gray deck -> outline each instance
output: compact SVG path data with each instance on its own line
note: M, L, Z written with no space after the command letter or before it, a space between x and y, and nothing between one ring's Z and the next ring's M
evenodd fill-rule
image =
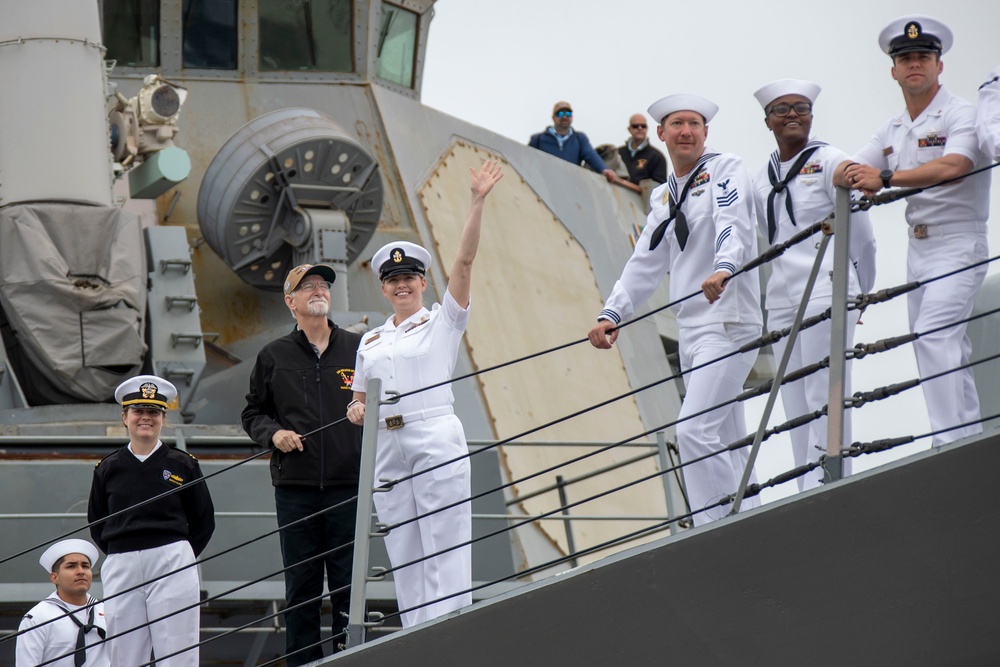
M542 665L844 665L1000 665L996 602L1000 597L1000 510L994 492L1000 460L1000 435L992 432L977 439L933 450L752 512L635 549L474 606L447 618L382 638L325 661L338 667L397 664L415 667Z

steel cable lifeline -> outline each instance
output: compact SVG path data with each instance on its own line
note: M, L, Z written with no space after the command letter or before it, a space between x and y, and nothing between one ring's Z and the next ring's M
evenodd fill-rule
M1000 254L992 257L923 281L917 281L859 296L854 300L853 309L862 309L872 304L883 302L927 284L1000 259ZM168 496L181 490L185 487L177 487L91 523L9 556L0 559L0 564L2 564L95 525ZM735 274L748 270L753 262L764 263L761 259L768 255L767 261L782 254L787 248L807 238L821 229L825 221L821 221L802 231L783 244L775 244ZM571 346L587 340L582 339L500 364L419 389L408 394L399 395L398 398L410 395L436 387L497 369ZM194 483L214 477L270 453L269 448L231 465L204 476ZM501 442L495 443L487 448L496 447L544 428L584 413L586 409L572 414L565 418L553 421L542 426ZM620 329L671 306L698 295L699 291L643 315L623 323L615 328ZM629 396L667 381L680 377L681 373L647 385L636 390L598 404L597 408L609 403ZM342 422L346 418L340 418L305 434L301 437L308 437ZM466 457L464 456L440 465L447 465ZM405 481L411 477L404 477L394 482ZM721 357L712 363L728 357ZM487 447L476 451L482 451Z
M290 606L282 610L271 613L203 640L167 655L158 657L135 667L148 667L155 666L158 660L164 660L181 654L189 650L201 647L219 639L235 634L241 631L255 626L262 621L274 619L288 611L296 609L304 605L320 601L331 594L347 590L350 586L346 585L339 588ZM346 637L347 630L344 630L327 638L291 652L285 653L264 664L265 665L273 663L313 647L319 646L341 637Z
M411 520L406 520L408 521L398 523L394 525L397 526L402 525L406 523L409 523ZM918 285L914 285L909 289L915 289L919 284ZM411 563L399 566L400 568L411 564L413 563ZM422 516L426 516L430 514L432 514L435 512L430 512ZM390 527L385 527L390 530L394 526L388 526ZM422 517L417 517L413 519L412 520L416 520ZM415 564L415 562L419 562L419 560L424 560L422 559L418 559L418 561L413 561ZM441 511L441 509L445 509L447 508L442 508L438 510L435 511ZM413 393L418 393L416 392L410 392ZM458 504L462 504L460 503L455 503ZM925 282L929 282L931 281L927 281ZM951 326L955 326L954 324ZM442 383L440 384L444 384L446 383ZM967 270L967 267L966 269L963 270ZM391 484L390 487L391 489ZM461 501L464 502L466 501Z
M220 473L237 466L247 461L252 460L257 457L262 455L268 451L270 450L265 450L265 451L251 457L234 465L229 467L229 468L224 469L211 474L211 475L205 477L213 476ZM168 495L166 494L160 494L162 495L157 497L157 498L153 498L148 500L141 504L147 504L145 503L151 502L156 499L159 497L161 497L164 495ZM312 433L324 429L322 428L326 428L332 425L333 424L329 424L325 426L324 426L319 429L315 429L317 430L310 433ZM123 512L130 510L128 509L133 509L136 507L138 507L142 505L140 504L141 505L137 505L122 511ZM633 320L621 326L624 326L638 320L638 319L642 319L640 318L636 318L636 320ZM238 547L234 547L233 549L228 550L225 552L222 553L227 553ZM646 317L653 313L647 313L647 314L642 316L642 317ZM741 270L749 270L750 267L748 266ZM491 370L489 369L485 369L483 370L478 372L486 372L486 370ZM100 522L99 521L94 523L92 524L89 525L95 525ZM808 236L815 232L810 232L811 233L804 235L807 236ZM690 296L695 296L699 293L694 293L694 294ZM425 388L417 391L422 391L428 388ZM956 273L959 271L953 271L955 272L950 272L952 273ZM927 282L931 282L929 279L928 281L924 281L925 283ZM402 523L398 524L395 525L399 526L397 525L402 525ZM510 363L515 363L513 362L507 362ZM460 378L454 378L457 379L462 379ZM595 452L595 454L598 453L600 452ZM670 307L668 306L670 305L666 306L664 307ZM78 531L73 531L74 533ZM270 533L268 534L274 534L272 533L274 532ZM993 261L991 260L986 260L989 261ZM689 297L684 297L687 298L691 298ZM945 327L940 327L943 328L947 328ZM932 379L930 378L925 378L928 379ZM949 429L944 429L947 430L951 430ZM108 518L112 518L110 517L105 517ZM239 545L242 546L246 546L244 545ZM218 555L222 555L220 554L215 554ZM0 562L4 562L5 561L0 561ZM166 576L170 576L168 575L163 575ZM658 311L654 311L652 312L656 312ZM563 348L559 348L557 349L561 349ZM536 356L538 355L534 355L532 356ZM715 362L711 362L709 363L713 363ZM932 377L936 377L938 376L934 376ZM439 384L443 384L445 383L441 383ZM711 409L715 409L717 408L713 408ZM79 529L77 530L81 530L83 529ZM251 542L253 541L255 540L251 540ZM122 592L126 592L128 591L124 591ZM568 463L572 463L572 460L571 462ZM454 381L454 380L455 379L451 380ZM591 500L595 498L590 499ZM48 543L47 541L46 545ZM941 375L943 374L938 374ZM412 392L415 393L417 392ZM599 497L601 496L596 496ZM467 501L462 501L465 502ZM71 534L73 533L68 533ZM44 545L39 545L42 546ZM969 268L968 266L967 268ZM734 275L736 275L735 273ZM718 361L717 359L716 361ZM700 412L699 414L701 414ZM342 421L341 419L340 421ZM521 481L523 481L522 479ZM405 523L404 521L403 523ZM263 535L262 537L264 537ZM57 539L59 539L58 537ZM19 553L18 555L20 555ZM15 555L14 557L16 557ZM6 558L5 560L7 560ZM305 562L304 560L303 562Z
M972 366L978 363L982 363L982 362L991 360L995 358L1000 357L1000 355L995 355L989 358L961 366L961 367L944 372L925 378L910 382L911 383L906 383L906 386L902 388L899 388L895 391L891 393L884 395L880 396L877 398L870 398L860 401L856 398L853 402L852 401L850 407L857 407L865 404L865 402L872 400L878 400L878 398L883 398L888 395L892 395L892 393L896 393L910 387L915 386L921 382L930 380L939 377L948 373L957 371L958 370ZM909 291L918 287L923 284L926 284L935 280L943 278L968 269L973 268L976 266L993 261L996 257L990 259L979 262L971 266L956 270L943 275L936 278L924 281L923 282L917 281L908 285L903 286L903 288L909 288L900 290L888 298L891 298L905 292L905 291ZM99 524L102 521L113 517L128 511L142 506L170 494L177 491L181 489L175 489L165 493L138 504L114 514L99 521L94 522L72 532L67 534L67 536L73 534L78 531L91 526ZM700 293L696 292L689 296L675 302L671 304L667 304L667 305L645 314L643 316L634 319L621 325L623 327L634 322L649 316L663 309L671 306L698 295ZM203 479L207 479L214 476L222 473L231 469L248 461L253 460L261 456L265 453L269 453L269 450L265 450L261 452L246 459L224 469L215 472L209 475L204 477ZM452 382L459 379L463 379L465 377L469 377L476 374L481 373L508 365L512 363L515 363L521 360L515 360L489 369L484 369L475 373L470 374L459 378L453 378L452 380L434 385L432 386L439 386L448 382ZM874 201L873 203L877 204L881 203L885 203L889 201L893 201L903 196L907 196L910 194L914 194L923 190L923 188L919 188L917 189L913 189L905 194L898 194L893 198L883 197L883 201ZM207 560L216 556L221 555L224 553L228 553L240 547L262 538L279 531L272 531L272 532L266 534L259 537L260 538L255 538L241 545L238 545L218 554L214 556L204 559ZM773 258L773 256L777 256L781 252L777 252L771 257L766 260L762 261L758 261L756 265L752 262L745 266L738 272L730 277L734 277L740 273L747 271L756 266L760 264L764 263L764 261L768 261ZM572 504L574 505L569 505L561 509L566 509L570 507L574 506L583 502L589 502L602 496L620 489L626 487L621 487L618 489L614 489L582 501ZM52 542L46 542L39 545L29 550L4 559L0 561L0 563L5 562L11 559L29 552L44 545ZM898 338L902 339L904 338L908 339L903 341L895 343L896 345L903 344L903 342L908 342L909 340L913 340L921 334L911 334L908 336ZM344 420L338 420L338 422L331 423L317 429L305 435L309 435L323 429L333 425L334 424ZM967 318L966 322L967 321L981 317L985 316L1000 309L995 309L995 310L975 316L971 318ZM957 325L959 323L953 323L955 324L948 325L932 330L933 331L938 331L942 329ZM537 353L528 357L521 359L522 360L533 358L541 354L545 354L547 352L540 352L542 353ZM561 346L552 350L553 351L567 347L570 345L578 344L576 342ZM951 430L959 427L952 427L948 428L939 430L940 433L946 431ZM426 387L416 391L410 393L412 394L432 388L433 387ZM815 229L814 231L804 230L809 232L802 237L804 238L809 236L813 233L815 233ZM985 169L977 170L978 171L985 171L986 169L990 169L996 166L998 166L995 164ZM859 296L858 305L855 307L861 307L861 299ZM167 574L152 580L154 581L165 576L169 576L170 573ZM869 303L874 303L877 301L872 300L868 300L866 304ZM946 181L938 184L939 185L943 185L950 181ZM639 483L645 480L639 480L631 484ZM122 594L126 592L130 592L130 590L134 590L134 588L123 592L118 594ZM400 522L402 523L396 524L396 526L402 525L407 522ZM289 567L293 567L297 565L301 564L300 562ZM287 525L278 529L280 531L283 528L288 527ZM306 559L301 562L306 562L312 559ZM136 629L144 626L138 626L132 629ZM306 517L302 520L305 520L312 517ZM716 408L710 408L712 409L716 409L721 406L716 406ZM924 332L925 335L932 332ZM55 538L53 541L57 540L62 538ZM325 597L325 595L321 595L323 596L318 596L321 598ZM961 180L959 179L951 179L952 181L957 180ZM715 360L711 363L717 362L719 360ZM893 385L893 387L897 387L900 385ZM870 392L871 395L877 392ZM977 173L975 172L970 172L969 176L972 173ZM793 244L790 241L789 246ZM660 472L658 474L653 476L659 476ZM517 528L515 526L509 529ZM166 657L171 657L169 656L164 656L162 659ZM317 514L323 513L321 512L315 513ZM856 358L861 358L862 355ZM689 464L694 462L695 461L689 462ZM257 619L260 620L267 620L265 619ZM324 642L330 640L324 640L323 644ZM155 619L157 620L163 620L162 619ZM773 248L769 250L775 250ZM577 342L583 342L582 340ZM977 421L983 421L982 419ZM274 576L274 574L268 576ZM162 617L166 619L166 616ZM929 186L932 187L937 187L935 186ZM891 349L889 348L883 348L886 349ZM857 397L858 394L854 395ZM973 421L969 423L974 423ZM192 564L196 565L197 563ZM630 484L626 486L630 486ZM335 551L335 549L331 551ZM279 573L274 573L275 574Z
M313 513L295 520L211 555L200 558L189 564L157 576L111 595L106 596L97 601L102 603L106 601L137 590L147 585L171 576L177 573L204 563L237 550L278 533L286 529L319 517L326 513L345 506L357 500L357 495L352 498L345 500ZM304 559L252 582L256 583L279 574L353 544L353 540L322 554ZM37 629L70 615L75 612L65 612L60 615L39 623L27 629L14 632L0 639L0 644ZM205 600L217 599L223 596L221 594ZM227 592L235 592L238 588Z
M846 456L857 457L863 454L876 453L887 451L897 446L908 444L920 439L934 436L949 431L1000 418L1000 413L942 429L938 429L921 434L880 439L865 443L856 442L844 449Z
M105 643L113 639L130 633L136 630L146 627L170 617L200 606L205 603L223 598L228 595L275 576L309 561L325 557L354 544L354 540L305 559L276 571L242 583L234 587L186 606L113 635L108 635L99 641L87 645L90 646ZM309 603L321 600L330 594L347 590L350 586L346 585L335 590L326 592L316 597L285 608L278 612L257 619L245 627L272 618ZM40 667L74 654L75 650L66 654L61 655L35 666ZM214 640L225 634L221 634L198 643L197 646ZM177 655L193 648L194 644L171 655ZM161 661L170 656L160 656Z
M204 483L205 481L270 453L270 447L230 465L220 469L182 486L176 487L87 524L9 556L0 559L0 565L38 549L70 536L81 531L100 524L106 521L147 505L176 493L180 492L192 485ZM346 416L301 435L305 438L347 420Z
M488 450L509 442L546 427L574 417L602 406L608 403L634 394L649 387L681 376L739 354L763 347L782 337L785 330L780 330L767 333L726 354L667 377L645 386L576 412L525 432L483 447L473 452L394 480L378 480L384 482L382 486L376 487L377 492L391 489L394 485L451 464L477 453ZM597 455L641 437L647 436L669 427L754 396L758 390L754 389L736 397L687 416L670 422L621 441L596 449L550 467L511 481L492 489L471 496L409 519L388 526L389 529L406 525L425 517L446 510L544 474L548 473ZM827 315L823 312L812 318L811 326L823 321Z
M452 595L459 595L480 590L508 580L533 574L582 556L597 552L666 528L671 524L683 520L704 509L712 509L713 505L659 522L577 551L490 582L481 584ZM773 487L791 480L814 469L819 463L813 462L777 475L764 482L751 484L748 488L746 495L751 497L760 493L763 489ZM878 449L872 448L868 451L860 450L849 454L854 457L867 453L873 453L886 450L901 444L906 444L912 440L931 436L938 433L970 425L964 424L942 429L915 436L906 436L903 442L895 442L883 445L887 440L874 441L868 445L881 445ZM719 500L720 507L734 501L734 494ZM987 421L1000 418L1000 413L983 419ZM398 614L388 614L385 618L392 618Z
M910 187L892 188L871 197L863 197L857 202L858 210L868 211L872 206L876 206L894 202L906 197L921 193L927 190L958 182L977 174L988 171L1000 166L1000 161L971 171L962 175L939 182L935 184L923 187Z
M224 553L228 553L242 546L246 546L248 544L252 542L272 534L281 530L281 528L280 528L276 531L271 531L271 532L261 536L259 538L255 538L241 545L238 545L229 549L225 551L205 559L203 560L207 560L216 556L221 555ZM936 280L947 276L945 275L950 275L962 270L965 270L972 267L966 267L966 269L961 269L951 272L948 274L934 278L923 282L931 282L932 280ZM220 473L225 471L226 470L230 469L236 465L239 465L246 461L242 461L232 466L230 466L230 467L223 470L217 471L208 476L213 476ZM988 311L990 312L983 313L976 316L971 317L973 318L968 318L969 320L974 319L985 316L997 311ZM261 455L266 452L262 452L256 455L245 460L251 460ZM308 435L314 433L317 431L322 430L322 428L325 428L330 425L326 425L326 426L320 428L313 431L308 434L305 435ZM936 331L945 328L947 328L947 326L953 326L958 323L956 323L951 325L947 325L944 327L938 327L940 328L933 330ZM160 577L158 577L151 581L155 581L157 579L162 578L166 576L170 576L168 575L172 573L168 573ZM312 517L305 517L301 520L307 520ZM122 594L126 592L129 592L129 590L126 591L121 591L123 592L119 594ZM131 509L133 508L128 508L122 512L127 511L129 510L127 509ZM148 501L145 502L150 502L155 499L155 498ZM299 564L292 564L294 565L290 567L293 567ZM572 463L572 461L564 464L565 465L569 463ZM302 562L305 562L311 559L305 559L307 560ZM316 513L317 514L323 513L321 512L323 511ZM287 526L283 526L282 528L289 527ZM175 490L170 491L175 493ZM594 452L594 454L598 453L600 452ZM981 262L977 264L981 264L983 262ZM912 337L913 335L914 334L909 335ZM919 336L919 333L915 335ZM95 524L100 522L94 522ZM987 261L992 261L990 260L984 260ZM925 378L928 379L933 379L931 378ZM139 505L135 506L133 507L139 507L137 506ZM928 332L923 332L926 333L930 333ZM899 344L903 344L901 343L896 343ZM947 430L951 430L949 429L944 429ZM166 494L161 494L164 495L168 495ZM401 524L396 524L399 525L403 525ZM131 589L130 590L135 590L133 589L135 588ZM640 437L642 436L638 436L636 437ZM264 451L268 451L270 450L266 450ZM523 481L525 480L521 480L519 481ZM903 292L898 292L901 293ZM713 362L708 362L711 363ZM938 376L933 376L936 377ZM208 477L207 475L206 478ZM465 502L467 501L462 501ZM111 517L106 517L109 518ZM288 524L291 525L293 524ZM269 575L272 576L274 575ZM145 582L148 583L150 582ZM141 583L140 586L142 585Z
M543 428L549 425L561 422L593 409L595 409L615 400L619 400L627 396L632 395L647 388L678 377L683 374L711 364L712 363L717 363L720 359L724 358L748 351L757 347L761 347L776 339L776 337L780 337L779 332L772 332L744 346L740 349L724 356L719 359L712 360L701 365L678 374L673 375L642 388L627 393L623 395L601 403L596 406L591 407L550 423L540 428ZM592 452L577 459L562 463L554 468L536 473L536 474L519 480L515 480L509 484L493 490L488 491L483 494L480 494L469 499L461 501L450 506L441 508L432 512L414 518L413 521L436 512L442 511L458 504L463 504L483 495L495 492L511 484L517 484L540 474L544 474L560 467L571 464L575 462L598 454L610 448L611 447L606 447L593 452ZM179 489L174 489L143 502L125 509L117 513L86 525L69 533L72 534L79 531L94 525L96 525L113 517L152 502L169 494L174 493L183 488L184 487L179 487ZM237 545L217 554L195 562L190 565L181 568L177 571L193 566L217 556L232 552L236 549L273 534L298 522L293 522L293 524L288 524L278 528L278 529L252 539L240 545ZM203 479L207 479L233 468L241 464L259 457L271 450L265 450L233 465L205 476ZM166 573L149 581L140 584L136 586L118 593L114 596L109 596L112 597L130 592L147 584L175 573L175 572ZM290 569L318 557L317 556L312 558L307 559L271 574L264 577L265 579L280 573L286 569ZM174 612L174 613L166 615L148 623L143 625L137 626L121 634L125 634L132 631L153 623L154 622L162 620L179 612ZM303 436L306 437L342 421L343 421L343 418L341 419L313 430ZM337 506L322 510L308 517L304 517L299 521L306 521L314 516L333 509ZM699 416L705 412L713 410L721 406L717 406L714 408L710 408L705 411L689 416L688 418ZM216 599L225 595L240 589L237 588L218 595L219 596L214 596ZM407 521L396 524L391 527L398 527L410 522ZM822 320L822 317L817 317L813 323L814 324ZM506 441L507 442L518 437L522 437L528 433L516 436L513 438ZM504 442L498 442L489 447L496 447ZM431 470L430 469L419 471L421 472L416 474L422 474ZM641 437L655 431L648 432L635 437ZM11 557L12 558L22 554L17 554ZM441 465L447 465L451 463L448 462ZM393 483L397 483L402 480L397 480ZM811 233L802 237L804 238L814 232ZM184 611L191 607L185 609L179 611ZM40 546L50 543L47 542ZM353 540L352 542L348 544L353 544ZM33 550L32 548L27 551ZM52 619L53 621L58 619ZM258 619L258 621L264 619ZM698 293L693 294L697 295Z
M183 490L184 487L177 487L179 488L168 490L167 492L158 495L112 514L99 520L89 523L66 534L55 538L21 552L8 557L0 561L2 563L30 552L36 549L83 530L130 511L146 505L169 495ZM743 272L748 271L756 266L781 254L786 249L812 235L822 227L821 223L819 223L806 230L804 230L794 238L783 244L780 244L771 248L760 257L745 266L730 277L734 277ZM579 412L559 420L554 421L549 425L557 423L591 410L595 409L615 400L626 397L644 389L676 378L684 373L676 374L655 383L652 383L646 387L623 395L610 401L604 402L596 406ZM271 451L267 449L238 462L232 465L214 472L201 478L201 480L206 480L210 478L232 469L249 461L251 461L264 455ZM625 326L633 322L653 314L653 313L681 302L687 299L698 296L701 292L695 292L688 296L671 304L669 304L624 324L621 326ZM529 356L522 359L514 360L494 367L489 369L483 369L470 375L482 373L514 363L523 360L533 358L549 351L544 351ZM238 545L216 555L216 556L228 553L234 550L267 536L278 531L273 531L271 532L253 539L241 545ZM307 437L343 421L344 417L340 419L320 427L303 435L303 437ZM761 347L767 343L762 336L755 346L745 346L735 353L741 353L755 347ZM123 595L151 582L144 582L134 587L120 592L115 595ZM417 393L420 391L424 391L433 387L452 382L463 378L454 378L450 380L431 387L426 387L411 393ZM176 572L170 572L153 579L152 582L169 576ZM174 614L169 614L154 620L158 621L180 612L174 612ZM294 564L287 569L299 565L313 559L307 559L299 563ZM191 565L181 568L178 571L198 564L204 561L197 561ZM716 359L698 367L700 368L711 363L715 363L720 360ZM576 342L566 345L554 349L561 349L578 343ZM128 632L145 626L136 626L127 631ZM605 450L600 450L589 455L595 455ZM561 465L569 465L574 461L569 461ZM456 504L462 504L465 502L469 502L473 499L470 499ZM284 570L272 574L265 578L278 574ZM492 447L498 446L503 443L495 443ZM429 469L417 474L422 474L431 470ZM577 342L585 342L588 339L583 339ZM301 520L307 520L312 517L305 517ZM215 557L213 556L202 560L208 560ZM144 625L148 625L156 621L151 621ZM393 483L397 483L403 480L397 480ZM328 509L323 511L328 511L334 508L326 508ZM289 526L284 526L278 529L279 531L283 528ZM689 372L696 369L690 369L686 372ZM440 511L447 508L442 508L436 511ZM238 589L238 588L228 592L233 592ZM198 479L193 483L199 483ZM514 437L524 437L522 435ZM451 462L443 464L443 465L447 465ZM494 491L487 492L487 493L496 492ZM58 619L52 619L51 622ZM752 263L756 261L756 265ZM223 596L221 593L219 597ZM732 354L726 356L732 356ZM403 524L397 524L397 526Z
M628 438L618 441L558 464L500 485L496 487L412 518L389 525L379 523L377 535L384 535L393 529L413 522L425 517L477 499L484 496L548 473L665 429L682 422L702 415L728 405L747 400L765 392L768 386L766 383L758 387L745 391L734 398L679 419L671 421ZM735 443L691 460L650 474L633 481L572 504L564 506L505 528L409 562L381 571L381 576L436 556L512 530L552 514L650 480L746 445L746 438L742 438ZM790 420L784 424L774 428L768 436L793 428L801 424L801 420ZM746 345L763 345L763 340L759 339ZM818 418L810 414L810 419ZM818 367L809 372L815 372Z
M767 346L789 334L791 327L765 332L759 337L745 344L738 349L703 363L594 404L509 437L482 447L476 450L399 478L394 480L380 479L383 485L375 488L380 491L391 489L394 485L447 466L485 451L493 449L560 423L667 382L678 379L684 375L737 355ZM830 317L830 310L804 319L800 329L802 330L815 326ZM380 401L380 405L395 403L396 397L389 401ZM601 453L603 450L597 450L594 454Z
M870 305L888 301L921 287L966 271L986 265L1000 259L1000 255L993 256L924 280L913 281L867 294L861 294L854 298L849 305L849 310L863 309Z
M395 396L396 400L496 370L583 343L588 342L589 338L583 338L481 369ZM737 271L725 279L724 283L738 276L774 259L782 254L789 248L805 240L822 229L831 216L804 229L785 242L771 246L757 257L749 261ZM617 325L613 330L618 330L672 307L703 294L700 290L663 305Z
M554 513L568 509L587 502L590 502L599 498L629 487L643 482L666 473L673 472L669 468L668 470L660 471L656 473L620 486L590 497L551 511L553 512L546 513L515 525L495 532L489 535L478 538L467 543L468 544L512 530L513 530L521 526ZM808 464L797 469L784 473L778 477L771 480L771 483L783 483L800 475L805 473L819 465L819 463ZM678 520L686 518L698 512L707 510L719 505L724 505L731 501L727 499L733 496L729 496L721 500L717 503L704 508L696 509L688 514L675 518ZM690 461L680 465L675 467L678 468L695 463L699 461L722 452L723 451L728 451L734 447L732 445L717 452L710 453L696 460ZM405 564L399 566L382 572L381 576L383 576L389 572L411 565L424 559L418 559L418 560ZM753 392L749 392L736 398L736 400L745 400L747 397L761 393L759 390ZM980 360L971 364L961 367L962 368L980 363L984 363L1000 356L1000 354L988 358ZM955 369L926 378L923 380L929 380L951 372L954 372L960 369ZM974 319L986 316L1000 309L976 315L968 319ZM817 412L806 416L809 419L813 419L819 416L822 412L818 411ZM956 322L934 330L934 331L951 326L955 326L962 322ZM766 488L761 485L757 485L756 490L749 495L755 495L759 492L759 488ZM914 382L908 383L906 388L919 384L920 380ZM773 429L769 435L778 432L783 429L779 428ZM741 446L745 446L745 438L741 443L734 443L734 445ZM941 429L942 432L956 428L959 428L954 426L946 429ZM863 404L863 402L859 403L855 400L853 407ZM823 365L821 364L815 364L816 370ZM717 406L706 410L713 410L721 406ZM396 524L396 526L402 525L409 521ZM792 420L787 424L791 424L798 420ZM464 500L457 504L465 503L469 500ZM440 552L441 554L451 549L447 549ZM466 545L464 544L452 548L457 548ZM635 437L642 437L642 435L649 435L646 433ZM266 618L262 619L259 619L255 622L260 622L260 620L266 620ZM427 557L431 557L439 554L433 554ZM324 643L327 641L331 641L328 639L320 643ZM497 490L486 492L488 493L495 492ZM648 528L643 530L646 531L651 530ZM404 612L409 610L400 610ZM523 572L519 574L523 576ZM318 596L321 598L326 596ZM159 621L163 619L155 619ZM925 334L930 332L924 332ZM696 414L691 416L697 416ZM794 425L790 426L794 428ZM542 474L547 471L543 471ZM523 479L519 481L524 481ZM432 512L427 514L434 513Z
M509 531L553 514L599 498L724 453L750 445L755 438L752 434L719 449L673 467L650 474L628 483L504 528L415 560L381 571L379 577L439 555ZM747 400L768 391L773 381L744 392L730 400L662 426L548 468L454 503L391 525L379 524L380 530L377 535L384 535L392 529L473 500L540 475L546 474L565 466L678 423L733 403ZM921 379L917 379L877 389L867 393L857 392L853 400L847 399L845 407L859 407L867 402L884 398L938 377L999 358L1000 353ZM825 405L822 409L793 418L771 429L766 429L766 439L773 435L808 423L825 415L826 411ZM826 366L828 360L795 372L794 379L799 379ZM695 510L681 518L728 504L732 501L724 498L718 502ZM816 468L818 464L808 467L789 477L780 479L777 483L783 483ZM924 332L924 334L965 323L965 319ZM999 312L998 308L966 319L973 319ZM949 431L958 427L952 426L941 431ZM735 498L735 492L726 497L730 499Z
M533 574L582 556L601 551L667 528L670 524L680 522L703 510L695 510L631 532L554 559L519 572L442 597L439 600L475 592L508 580ZM781 478L789 473L784 473L763 483L754 484L748 495L756 495L763 489L789 480ZM395 617L406 611L411 611L430 604L436 601L429 602L380 617L380 621ZM592 500L587 499L565 506L570 507ZM729 496L725 503L731 502L732 496ZM795 475L806 474L804 470ZM545 514L553 514L558 509ZM711 505L703 509L711 509ZM657 474L671 471L667 470Z
M440 600L478 590L513 578L529 575L534 572L543 570L558 564L626 542L667 527L671 524L690 517L699 512L728 504L734 500L734 494L730 494L713 504L632 532L612 539L600 544L576 551L548 562L488 583L473 587L411 608L405 609L383 616L380 620L396 617L407 611L412 611ZM958 425L916 436L907 436L886 440L875 441L865 448L865 443L856 443L849 448L849 455L855 457L865 453L876 453L915 440L969 425L976 422ZM822 461L808 463L775 476L765 482L751 484L745 496L751 497L759 494L761 490L790 481L820 466ZM166 656L161 656L160 660L175 656L193 648L202 646L222 637L228 636L253 626L262 621L277 617L290 609L326 598L329 593L325 593L317 597L285 609L259 618ZM671 472L669 469L648 476L567 505L536 517L543 518L557 512L589 502L660 475ZM472 540L468 544L512 530L532 521L527 521ZM300 650L330 642L347 634L345 630ZM272 664L292 654L285 654L264 664ZM983 421L1000 418L999 414L978 420ZM146 667L156 664L154 660L136 667ZM976 363L984 362L1000 356L999 354ZM341 591L349 587L345 586L330 593ZM701 458L707 458L716 454L712 453ZM383 575L393 570L389 569Z
M70 536L81 531L100 524L108 520L119 516L181 491L189 486L201 483L210 478L249 462L270 452L270 450L264 450L231 465L182 486L174 488L121 510L60 535L9 556L0 559L0 564L2 564Z

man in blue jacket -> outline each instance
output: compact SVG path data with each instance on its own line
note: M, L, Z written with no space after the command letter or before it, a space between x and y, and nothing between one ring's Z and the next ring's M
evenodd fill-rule
M613 183L619 180L614 171L609 169L593 147L584 133L575 131L571 128L573 112L570 104L565 101L559 101L553 107L553 125L548 127L545 131L532 135L529 141L529 146L578 165L585 161L591 169L604 175L608 181Z

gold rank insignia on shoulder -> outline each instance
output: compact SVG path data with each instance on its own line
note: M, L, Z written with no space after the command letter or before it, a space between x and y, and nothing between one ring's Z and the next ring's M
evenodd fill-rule
M376 333L370 337L366 340L364 342L365 345L369 344L379 339L380 337L380 333Z

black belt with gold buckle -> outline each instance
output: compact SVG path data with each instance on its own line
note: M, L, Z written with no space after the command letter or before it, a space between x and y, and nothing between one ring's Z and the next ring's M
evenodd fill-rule
M923 224L919 224L914 226L913 230L913 234L914 238L921 239L927 238L929 236L927 226Z
M396 415L385 418L386 430L393 430L398 429L403 427L404 421L402 415Z

